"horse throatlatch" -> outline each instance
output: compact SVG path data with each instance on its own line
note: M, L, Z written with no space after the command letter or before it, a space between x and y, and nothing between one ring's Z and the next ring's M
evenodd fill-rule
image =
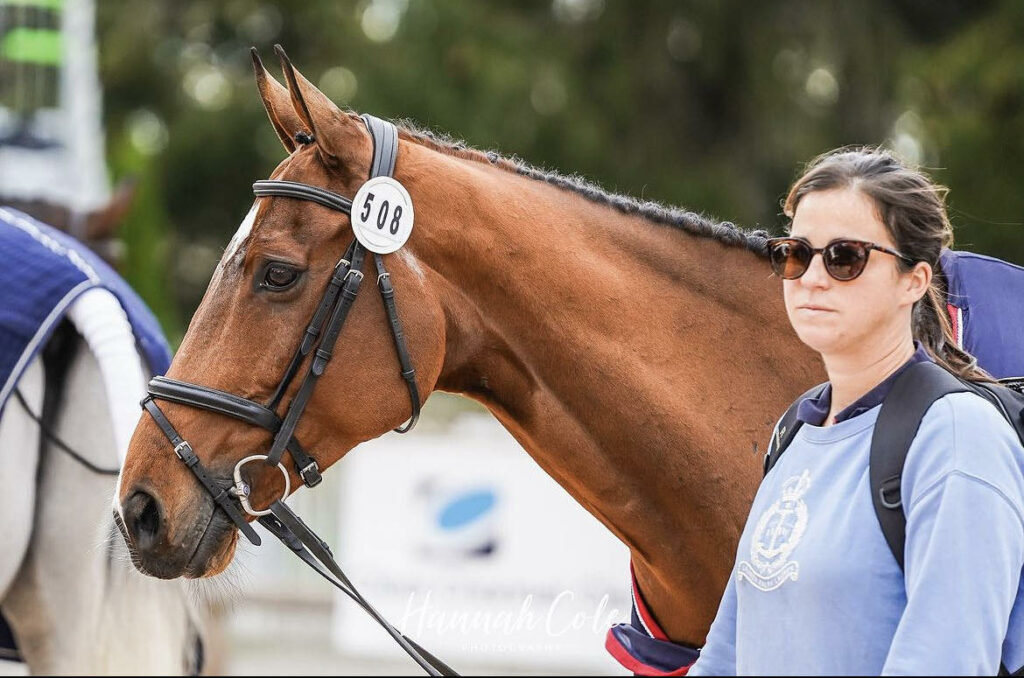
M148 385L149 396L141 403L170 442L176 455L186 464L218 505L253 544L260 545L261 539L242 513L251 515L314 570L360 605L429 675L458 675L453 670L394 628L361 595L334 560L329 548L284 502L290 490L287 471L281 462L285 451L289 453L304 484L312 488L323 480L317 464L296 439L295 430L316 385L332 357L334 347L364 278L362 269L367 249L355 238L335 267L330 281L280 382L266 405L223 391L164 377L155 377ZM233 472L234 485L222 485L208 472L190 446L161 411L156 400L171 401L228 416L270 431L275 436L267 455L250 455L237 462ZM411 360L398 317L393 288L381 255L373 253L379 290L384 303L401 370L410 395L412 416L397 432L405 433L412 429L420 415L420 397ZM328 190L303 183L263 179L252 186L256 197L282 197L311 201L351 216L352 200ZM279 468L285 476L285 493L265 510L254 510L249 502L250 487L240 477L243 465L260 460ZM399 142L395 125L366 114L362 118L373 140L373 157L369 178L393 175ZM282 420L275 411L309 354L313 354L298 390L293 397Z

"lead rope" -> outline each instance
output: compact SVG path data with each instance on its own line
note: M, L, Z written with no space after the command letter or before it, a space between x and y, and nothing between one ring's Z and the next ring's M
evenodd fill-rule
M329 546L321 539L281 500L277 500L269 506L272 513L259 518L259 522L283 543L298 557L327 581L343 592L373 618L422 669L432 676L460 676L454 670L393 627L357 590L334 559Z
M432 676L459 676L456 672L413 641L399 632L376 611L354 586L334 559L329 546L308 527L280 498L272 503L269 514L261 515L257 521L305 563L326 580L344 593L370 615L422 669ZM152 394L141 403L174 447L175 454L184 462L212 497L216 505L220 507L253 544L259 546L262 542L257 532L244 518L233 500L240 498L236 486L223 487L206 470L188 443L181 436L158 407ZM121 532L127 537L127 530L116 511L115 519ZM249 490L243 484L246 497Z

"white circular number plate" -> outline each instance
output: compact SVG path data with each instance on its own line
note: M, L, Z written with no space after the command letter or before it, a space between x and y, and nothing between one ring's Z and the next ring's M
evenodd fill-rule
M394 177L380 176L367 181L357 192L352 205L351 220L355 236L362 245L372 252L380 254L392 253L402 247L408 239L413 228L414 214L411 198L405 188Z

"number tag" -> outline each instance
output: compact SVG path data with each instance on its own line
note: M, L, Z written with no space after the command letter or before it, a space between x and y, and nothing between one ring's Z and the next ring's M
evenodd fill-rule
M354 233L359 242L371 252L382 254L392 253L402 247L408 239L412 231L414 216L412 201L406 189L394 177L380 176L369 180L358 190L353 201L351 220Z

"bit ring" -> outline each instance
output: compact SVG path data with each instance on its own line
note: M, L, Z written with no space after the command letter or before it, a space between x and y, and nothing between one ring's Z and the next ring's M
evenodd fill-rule
M233 476L235 482L232 493L238 498L243 509L249 514L256 517L267 515L271 513L270 509L259 511L253 509L249 501L251 490L250 486L241 479L241 468L246 464L252 461L263 460L269 459L267 455L250 455L240 460L236 465L234 469ZM281 463L277 463L277 468L283 473L285 484L284 492L281 498L283 501L290 493L290 478L288 472Z

